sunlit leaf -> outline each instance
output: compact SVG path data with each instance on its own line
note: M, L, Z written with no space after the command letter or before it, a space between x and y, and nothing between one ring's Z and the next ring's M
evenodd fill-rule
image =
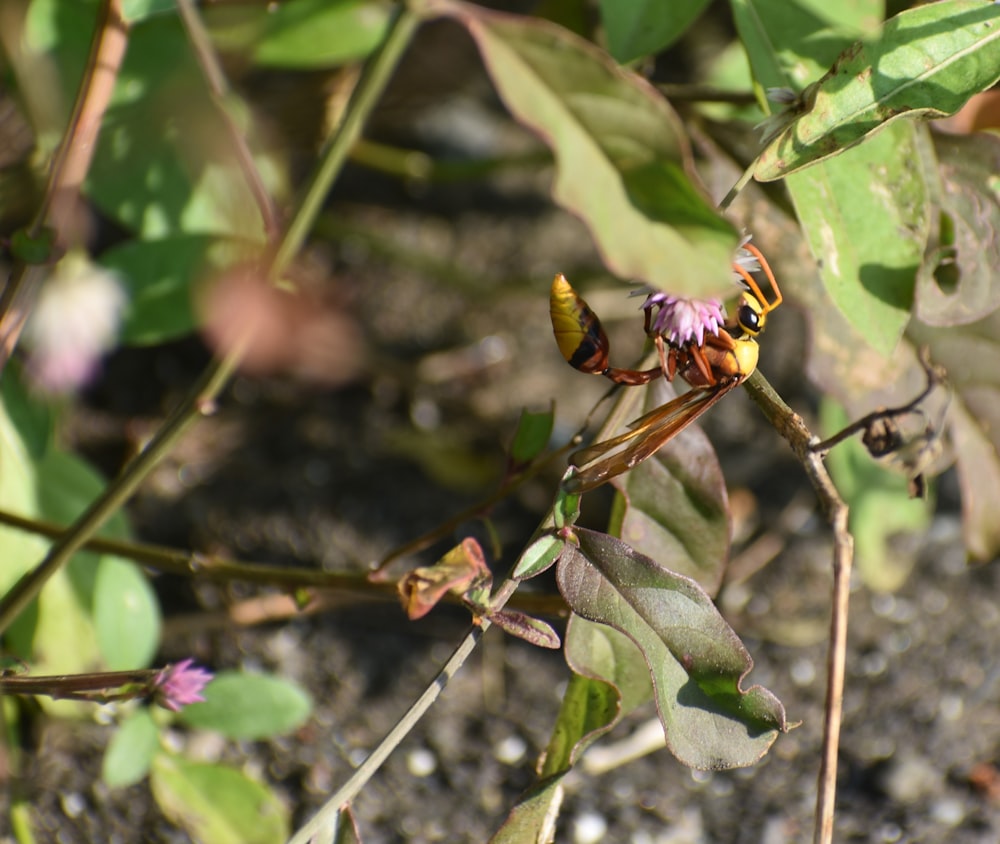
M177 0L123 0L122 7L122 17L127 23L134 24L152 15L176 11Z
M899 123L850 152L786 179L798 215L823 276L824 285L839 309L871 346L887 357L898 341L910 317L917 268L921 264L929 223L929 202L922 169L913 163L920 160L918 129L910 123Z
M254 63L263 66L299 69L332 67L368 56L383 40L391 11L391 6L364 0L291 0L275 5L238 4L210 6L203 10L204 20L219 50L249 54Z
M123 788L141 781L148 773L154 756L159 746L159 731L148 708L143 707L135 710L123 721L111 738L102 761L102 778L107 785L113 788Z
M72 580L82 605L92 615L105 666L113 670L127 670L148 665L159 644L160 614L158 601L145 575L132 563L122 559L81 552L68 565L66 571ZM88 465L76 456L53 450L40 465L40 478L44 484L40 493L41 506L48 519L61 524L72 523L103 490L106 482ZM103 535L124 538L128 537L128 528L123 515L119 513L112 517L101 531Z
M548 569L556 560L564 545L563 541L553 535L545 535L540 537L528 546L521 555L511 577L518 579L527 579L535 576Z
M189 42L177 15L155 16L134 29L91 166L86 191L104 212L125 228L148 238L162 238L183 233L210 233L228 235L260 243L265 235L260 212L228 142L226 128L193 56ZM256 163L269 189L280 194L282 179L272 160L259 155ZM235 115L239 102L234 95L226 105Z
M204 689L205 702L184 706L179 716L182 721L192 726L215 730L231 738L258 739L290 732L306 721L312 711L312 703L307 693L291 681L270 675L221 672Z
M746 50L754 77L761 91L772 88L784 88L798 91L821 75L841 50L848 46L859 34L858 29L867 19L866 11L838 19L829 17L845 10L833 3L818 4L796 0L731 0L734 19L740 38Z
M983 132L967 136L935 135L934 142L939 169L934 196L937 218L933 219L926 259L918 272L916 294L916 315L926 324L944 326L963 324L981 319L1000 307L1000 236L1000 136Z
M193 840L218 844L282 844L289 835L288 812L273 791L237 770L219 765L194 762L160 753L155 759L150 774L153 796L165 815L189 834Z
M191 333L197 326L193 300L194 283L200 280L211 269L226 266L247 255L249 244L240 241L220 240L216 235L200 234L181 234L160 239L127 241L104 252L99 259L102 265L118 272L129 295L129 303L121 331L121 338L124 343L141 344L162 343Z
M537 133L554 151L558 166L552 193L556 201L586 221L608 267L621 277L643 281L678 293L706 295L731 288L729 266L736 242L735 229L719 216L699 186L692 181L689 145L669 104L643 79L620 68L595 46L546 21L503 15L448 0L437 0L427 5L467 27L477 44L496 87L515 118Z
M757 685L743 691L741 684L753 666L749 654L708 597L693 580L670 572L613 537L578 529L579 549L569 549L561 557L556 571L560 590L574 611L585 618L608 625L626 634L639 647L651 672L657 705L671 751L685 764L695 768L720 769L751 765L765 753L780 732L788 729L782 705L770 692Z
M126 670L149 666L159 645L161 624L160 609L156 595L144 573L135 565L129 561L106 555L100 558L94 589L94 618L101 650L109 670Z
M681 3L665 3L660 0L601 0L600 7L609 52L619 63L626 63L639 58L657 53L674 43L700 14L708 4L709 0L691 0Z
M827 74L805 93L804 110L761 153L753 174L761 181L778 179L853 146L872 133L903 117L939 117L955 113L972 95L993 85L1000 77L1000 6L990 0L942 0L902 12L888 21L877 36L853 45L839 57Z

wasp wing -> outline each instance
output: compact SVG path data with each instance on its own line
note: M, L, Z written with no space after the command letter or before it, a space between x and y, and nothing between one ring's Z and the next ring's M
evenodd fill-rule
M581 493L590 490L627 471L651 456L667 442L697 419L743 380L735 378L710 388L694 389L647 413L630 424L630 431L579 450L572 455L571 464L584 467L565 482L571 493Z

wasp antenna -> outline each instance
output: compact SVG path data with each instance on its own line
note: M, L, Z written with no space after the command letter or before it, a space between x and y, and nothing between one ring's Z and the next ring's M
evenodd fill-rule
M734 267L748 284L762 306L765 314L777 308L783 302L783 295L767 260L757 247L748 242L741 247L753 255L758 261L774 292L775 298L773 302L769 303L762 293L759 287L746 270L735 264Z

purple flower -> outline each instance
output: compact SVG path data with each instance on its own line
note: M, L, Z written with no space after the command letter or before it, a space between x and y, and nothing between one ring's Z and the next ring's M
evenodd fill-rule
M634 291L633 295L647 294L642 308L650 314L648 318L651 333L661 335L672 345L680 347L692 341L703 346L706 333L718 336L719 330L725 323L725 311L721 300L691 298L664 293L649 287L645 287ZM752 236L746 235L740 242L733 260L734 267L733 274L734 280L743 287L743 275L735 269L740 267L749 274L761 270L760 262L754 253L745 248Z
M184 706L205 700L201 693L204 688L213 678L213 674L207 670L193 666L193 660L189 658L175 664L169 665L161 670L154 681L155 701L160 705L177 713Z
M673 346L681 346L694 340L700 347L704 342L705 333L718 335L719 328L723 325L725 316L722 304L718 299L705 300L678 296L661 292L649 292L642 308L648 312L655 307L657 311L650 317L650 328L653 333L663 335Z

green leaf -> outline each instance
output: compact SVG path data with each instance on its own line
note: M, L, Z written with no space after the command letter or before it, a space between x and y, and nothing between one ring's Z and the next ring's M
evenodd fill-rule
M258 207L229 144L225 123L209 94L180 21L175 15L153 17L131 31L129 46L100 136L86 186L87 193L104 212L125 227L147 238L163 238L183 233L215 233L262 244L265 233ZM282 178L270 160L258 155L255 160L269 190L276 194L282 191ZM247 113L232 95L226 106L233 112Z
M868 588L882 593L898 590L908 577L916 560L916 554L899 551L891 541L898 534L924 532L929 525L930 515L927 501L910 498L907 479L901 474L889 471L870 456L858 438L853 438L834 448L825 460L838 489L849 506L849 528L854 538L857 569ZM849 423L846 413L832 401L824 400L821 406L821 426L825 436L831 436Z
M529 463L545 449L551 436L554 422L554 412L551 407L548 411L537 413L522 410L510 449L510 457L515 465L524 465Z
M843 315L876 351L887 357L898 342L910 317L917 268L921 263L929 225L929 201L921 167L913 165L921 160L920 144L925 143L913 124L897 123L859 147L834 160L827 161L787 179L787 185L811 249L821 269L825 287Z
M47 402L37 400L30 395L24 382L22 369L19 360L15 359L8 362L4 376L0 381L0 394L9 419L26 451L26 455L33 461L41 460L49 446L53 428L52 409Z
M148 708L142 707L135 710L125 719L111 737L102 761L102 778L107 785L113 788L123 788L139 782L147 775L154 756L159 748L159 731Z
M93 609L99 644L109 670L128 670L149 666L159 646L161 625L160 609L156 595L148 579L138 567L129 561L106 555L100 558L95 585Z
M555 561L562 550L565 543L557 537L552 535L545 535L540 537L528 546L521 555L514 570L512 577L519 580L533 577L548 569Z
M80 551L70 562L65 571L73 585L79 609L92 617L87 619L88 638L95 637L106 666L113 670L125 670L147 666L159 645L160 613L156 597L146 577L133 563L113 557ZM76 456L52 449L39 467L41 513L49 520L62 524L72 523L104 489L105 482L90 466ZM128 527L123 514L114 515L100 531L101 535L127 539ZM83 646L72 649L83 653Z
M37 237L31 237L25 229L19 229L12 234L10 240L10 251L13 257L26 264L43 264L51 262L55 256L54 246L55 232L48 228L43 228Z
M687 0L681 3L665 3L660 0L601 0L600 7L608 50L617 61L623 64L642 57L658 53L675 42L708 5L709 0Z
M937 224L932 226L925 260L918 271L916 293L916 314L925 324L941 326L958 325L978 321L1000 307L1000 240L997 236L1000 224L1000 136L982 132L966 136L934 135L935 152L939 165L933 197L935 203Z
M780 732L788 729L782 704L768 691L757 685L743 691L741 684L753 666L748 652L695 581L670 572L615 538L578 528L579 550L569 549L561 556L557 569L558 587L575 613L623 632L640 648L651 673L657 706L671 752L686 766L705 769L723 769L751 765L765 753Z
M257 65L295 69L332 67L367 57L383 41L391 11L391 5L362 0L291 0L275 6L253 5L213 6L203 10L204 20L215 43L221 51L246 53Z
M189 834L193 840L215 844L283 844L289 833L288 812L272 790L236 770L218 765L192 762L182 758L158 754L154 759L150 774L153 796L165 815Z
M3 404L0 408L0 467L0 509L30 518L39 516L37 467L31 456L30 450L13 419L18 413L8 407L7 383L3 392ZM7 592L18 579L40 561L48 545L41 537L7 526L0 526L0 558L6 562L0 568L0 591ZM39 625L48 620L48 595L43 591L42 598L46 611L42 614L37 601L33 602L18 618L5 634L5 644L10 652L26 660L34 661L33 642ZM59 573L55 577L65 579L65 574ZM11 380L8 374L4 382Z
M616 502L610 530L636 550L656 560L667 569L692 578L712 595L719 589L728 559L731 526L725 480L710 441L698 427L690 426L674 437L653 456L612 482L623 494ZM658 380L647 388L645 402L647 412L670 400L675 394L672 385ZM599 436L603 439L621 431L603 428Z
M176 10L176 0L123 0L122 7L122 16L125 21L133 25L148 17Z
M182 234L161 239L128 241L103 253L100 260L102 265L119 273L129 296L129 306L121 332L122 342L140 345L162 343L191 333L197 325L192 299L195 285L210 269L219 269L245 256L251 244L233 240L220 240L217 236L201 234Z
M215 730L230 738L258 739L290 732L303 724L311 714L312 703L306 692L290 681L269 675L222 672L205 687L205 703L197 703L184 707L178 717L189 726Z
M544 759L539 781L520 798L509 814L501 828L490 840L491 844L521 844L527 842L554 840L552 829L562 798L562 780L585 748L606 731L617 720L619 695L612 685L573 673L570 678Z
M784 88L799 91L823 73L837 54L851 43L859 34L856 27L864 18L858 15L842 22L830 19L824 12L823 5L829 10L834 4L818 4L793 0L731 0L735 24L749 59L752 71L760 91L772 88Z
M545 21L504 15L444 0L427 4L469 28L498 91L515 118L534 131L553 149L558 165L552 192L556 201L586 222L607 266L618 275L686 295L708 295L731 289L730 264L736 243L735 229L721 217L692 179L690 146L671 107L644 79L624 71L593 45Z
M62 96L62 107L54 107L52 102L45 108L35 110L32 117L38 121L34 128L38 136L38 155L40 161L61 142L70 106L75 97L84 73L97 18L98 4L95 0L83 0L67 3L62 0L34 0L25 6L27 10L24 34L19 46L26 53L23 57L8 53L5 58L18 60L14 67L19 76L19 86L22 91L31 91L38 83L37 76L38 62L42 61L44 66L55 66L58 76L56 89Z
M872 133L903 117L941 117L955 113L973 94L991 87L1000 77L1000 6L990 0L942 0L902 12L886 22L878 36L848 47L825 76L804 94L804 110L770 142L758 159L753 175L762 182L777 179L855 146Z
M609 730L623 717L653 698L651 676L641 651L627 635L605 624L596 623L574 613L567 624L565 651L567 663L574 672L594 681L610 685L615 690L616 710L614 719L606 723L601 735ZM572 755L572 761L578 759L584 748L580 746ZM588 734L592 740L598 736L592 732L598 728L593 726Z

